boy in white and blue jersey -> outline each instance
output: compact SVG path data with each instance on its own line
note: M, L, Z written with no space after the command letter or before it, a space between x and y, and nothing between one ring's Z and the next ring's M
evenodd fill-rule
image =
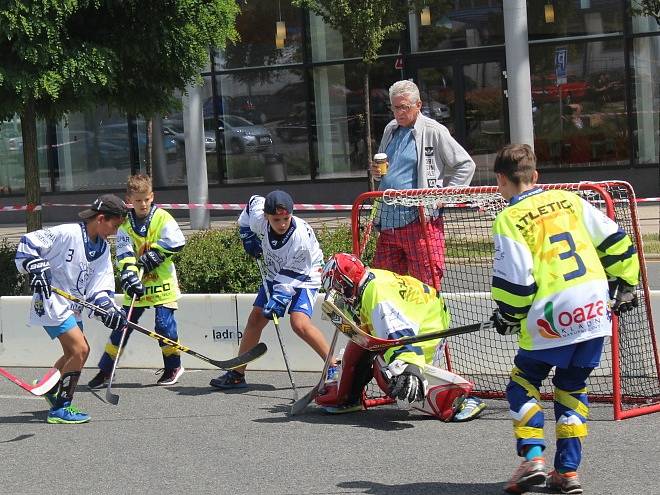
M15 261L18 271L28 275L30 286L34 292L30 309L30 323L43 326L50 338L59 340L64 353L53 366L61 371L61 381L45 395L51 406L47 419L48 423L73 424L89 422L90 416L76 409L71 403L78 380L89 353L89 345L82 331L81 312L80 305L52 292L51 284L64 291L99 307L104 313L95 314L108 329L119 330L127 325L126 314L114 302L115 281L107 236L116 234L128 211L124 202L115 195L105 194L96 199L89 209L80 212L81 221L30 232L22 237L18 246Z
M304 220L293 215L293 201L290 195L284 191L274 190L265 197L253 195L239 217L239 232L246 252L256 258L263 256L270 299L264 288L260 287L240 343L239 354L253 348L259 341L263 330L274 315L282 318L288 308L292 328L324 361L329 351L329 346L324 336L311 320L315 296L321 284L321 272L323 268L323 255L312 228ZM244 376L245 367L230 371L211 381L211 385L220 389L243 388L247 386Z

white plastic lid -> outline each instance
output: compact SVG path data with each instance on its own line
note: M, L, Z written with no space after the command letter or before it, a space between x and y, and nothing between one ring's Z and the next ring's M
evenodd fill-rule
M386 153L378 153L374 155L374 160L385 160L388 158Z

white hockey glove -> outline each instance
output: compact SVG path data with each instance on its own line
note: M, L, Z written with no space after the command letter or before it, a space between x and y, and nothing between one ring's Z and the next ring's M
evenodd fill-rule
M389 396L395 399L406 400L410 403L417 401L423 401L426 395L428 384L421 369L417 365L409 364L397 359L391 363L383 370L390 382L390 387Z

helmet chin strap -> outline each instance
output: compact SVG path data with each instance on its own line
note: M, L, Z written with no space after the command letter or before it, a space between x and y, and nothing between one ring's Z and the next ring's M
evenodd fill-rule
M359 309L364 291L369 282L373 280L375 276L368 268L363 278L358 285L356 297L354 298L354 302L352 305L356 308L354 309Z

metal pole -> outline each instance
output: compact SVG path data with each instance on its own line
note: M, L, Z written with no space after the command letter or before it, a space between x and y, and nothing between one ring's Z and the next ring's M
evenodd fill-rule
M189 202L204 204L208 202L208 183L205 147L205 138L202 105L202 87L192 85L187 88L186 93L183 97L183 115L186 165ZM210 211L206 209L194 208L190 210L191 229L207 229L210 225Z
M508 91L508 99L510 134L511 143L528 144L533 147L534 142L529 55L528 44L527 11L526 2L518 0L504 0L503 7Z

